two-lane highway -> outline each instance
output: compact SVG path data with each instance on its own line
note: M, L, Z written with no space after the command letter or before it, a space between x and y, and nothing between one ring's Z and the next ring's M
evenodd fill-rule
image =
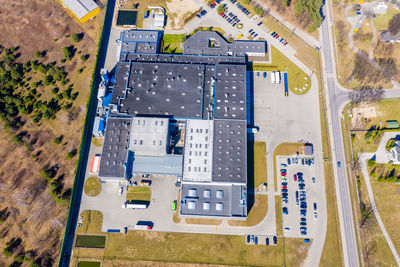
M334 170L337 198L343 250L345 266L359 266L358 248L355 229L349 185L346 168L344 149L339 112L342 101L338 101L338 96L342 93L336 82L336 70L334 58L334 42L329 23L329 12L325 12L327 16L322 24L320 29L322 56L322 60L324 72L324 80L326 91L327 110L330 133L331 145L333 157ZM328 2L325 10L330 7Z

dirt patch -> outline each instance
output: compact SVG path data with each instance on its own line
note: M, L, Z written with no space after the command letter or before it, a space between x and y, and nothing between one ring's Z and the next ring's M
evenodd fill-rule
M185 19L186 19L199 9L199 6L192 0L171 0L167 2L168 14L168 19L166 28L169 29L178 29L183 27L185 23Z
M373 106L363 105L359 107L354 107L352 110L352 120L351 118L352 129L364 129L365 121L365 119L378 117L377 116L376 108Z

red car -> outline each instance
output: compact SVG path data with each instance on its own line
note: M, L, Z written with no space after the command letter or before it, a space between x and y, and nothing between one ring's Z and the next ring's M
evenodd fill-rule
M298 175L294 174L294 181L297 181L297 176Z
M219 15L223 16L224 14L224 12L223 12Z
M282 189L287 189L287 186L282 186Z
M286 176L286 173L285 172L281 172L281 176Z
M274 38L277 39L281 36L278 35Z

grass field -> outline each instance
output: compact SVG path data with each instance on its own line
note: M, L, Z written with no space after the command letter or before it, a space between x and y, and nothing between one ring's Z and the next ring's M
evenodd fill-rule
M75 246L77 247L94 248L104 248L105 246L106 240L106 236L90 235L77 235L76 240L76 242Z
M85 194L91 197L94 197L98 195L101 191L102 185L98 177L89 177L85 182L84 186L84 190Z
M101 231L102 222L103 218L103 214L99 211L91 210L86 210L88 211L84 211L79 215L83 217L83 222L81 227L77 227L77 233L91 233L93 234L102 232Z
M101 266L101 262L91 261L79 261L78 266L79 267L99 267Z
M392 183L391 181L395 180L399 172L399 167L386 164L377 164L373 167L368 167L369 171L375 170L370 176L375 202L383 222L398 252L400 251L398 245L400 241L400 232L395 222L400 218L400 206L396 205L400 199L398 185ZM372 214L363 227L359 227L362 256L366 265L374 264L377 266L395 266L394 258L383 235L374 215ZM373 125L379 126L381 121L383 126L386 120L395 119L399 118L400 110L399 101L393 100L385 100L374 104L378 116L375 118L369 118L365 128L369 128ZM352 142L354 156L361 152L375 152L380 142L380 137L374 142L367 144L364 137L366 133L353 133L351 140L348 134L350 123L348 117L343 123L343 129L344 139L346 147L350 147L350 142ZM358 176L358 188L361 201L368 205L370 202L366 186L361 173L356 169L354 175ZM378 180L379 176L384 176L394 168L393 178ZM351 159L351 152L349 148L345 154L350 162ZM357 214L358 220L361 220L360 208L358 207Z
M211 225L220 225L222 222L222 220L216 219L210 219L192 218L185 218L185 222L189 224L194 224Z
M271 45L271 51L272 64L263 64L257 63L253 64L253 71L279 71L288 73L288 84L289 90L296 94L302 95L307 93L311 86L311 82L307 74L285 56L277 49ZM294 88L302 88L307 87L301 92ZM283 74L282 79L283 81Z
M206 234L188 234L129 231L127 235L116 234L109 236L107 247L104 258L113 258L157 261L166 262L175 262L213 264L236 265L265 266L265 260L268 259L268 265L282 265L283 261L282 246L281 238L278 241L278 246L273 247L245 245L245 236L210 235ZM287 255L286 263L297 264L299 256L303 256L308 247L301 239L290 239L285 244L291 253Z
M254 187L255 189L267 182L266 148L266 142L248 142L248 165L249 179L254 178Z
M91 141L92 141L92 144L98 147L101 147L103 144L104 138L97 138L93 137Z
M183 51L183 43L185 40L185 34L164 34L162 39L163 43L162 52L165 53L174 53L181 54Z
M247 218L245 221L235 220L230 220L229 219L228 224L232 226L252 226L256 225L262 221L266 215L268 210L268 196L266 195L256 194L255 197L255 201L253 206L250 210Z
M137 201L150 201L151 199L151 191L150 187L140 186L135 186L133 187L129 187L127 194L126 201L128 201L128 202L136 200Z

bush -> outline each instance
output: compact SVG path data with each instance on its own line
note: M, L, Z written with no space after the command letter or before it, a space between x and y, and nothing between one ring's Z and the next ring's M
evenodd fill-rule
M368 160L368 163L367 163L369 167L371 167L375 166L376 162L376 160L373 160L372 159Z
M64 56L66 60L71 60L73 57L75 53L75 50L73 46L68 46L70 47L63 47L62 51Z
M88 61L86 60L90 57L89 56L87 53L86 55L82 55L80 58L83 62Z
M249 5L251 2L251 0L243 0L242 2L245 4Z
M64 136L62 134L61 136L54 138L53 141L54 144L61 144L63 140Z
M77 72L79 74L83 72L84 68L83 66L82 68L78 69Z
M44 57L44 53L39 51L35 51L34 54L35 57L38 58L43 58Z
M72 150L74 151L71 151L66 154L66 158L68 159L72 159L76 154L77 153L76 150Z
M41 175L42 179L48 181L55 177L55 171L54 171L51 169L44 169L41 171Z
M66 59L64 58L62 59L60 59L60 63L62 64L66 62Z
M24 143L22 139L22 136L18 134L19 135L14 135L12 138L12 140L15 144L20 145L22 145Z
M80 34L75 33L71 35L71 39L75 42L80 42L82 39L84 35L83 33L78 33Z
M396 141L397 140L392 138L390 139L389 139L386 145L386 147L385 147L387 151L390 151L395 145Z
M51 93L53 94L57 94L59 90L59 88L58 87L54 87L53 89L52 87Z
M263 10L262 9L258 7L254 7L253 9L256 14L260 16L263 16L264 14Z

